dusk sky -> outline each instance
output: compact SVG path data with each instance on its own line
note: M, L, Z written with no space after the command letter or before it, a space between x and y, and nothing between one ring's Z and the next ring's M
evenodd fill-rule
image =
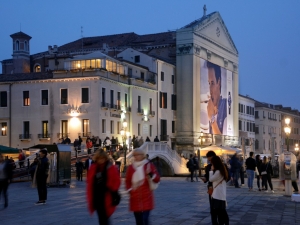
M69 1L55 0L32 0L28 1L20 0L3 0L0 9L0 22L1 37L0 61L11 58L12 50L12 41L9 35L21 31L31 36L31 54L46 51L49 45L61 45L81 38L81 26L83 26L83 36L88 37L133 32L140 34L158 33L178 29L203 16L203 5L206 4L207 14L216 11L220 13L239 52L239 74L240 78L239 93L243 95L248 95L256 100L273 104L280 104L300 110L300 85L300 56L300 23L299 16L300 0L279 1L275 0L261 1L257 0L245 1L234 0L230 1L170 0L153 0L149 1L139 0L92 0L88 1L78 0Z

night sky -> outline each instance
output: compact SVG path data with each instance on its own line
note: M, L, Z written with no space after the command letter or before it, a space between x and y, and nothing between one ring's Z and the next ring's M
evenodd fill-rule
M233 1L159 0L146 1L142 0L96 0L84 1L75 0L71 1L59 0L32 0L28 1L20 0L2 0L0 8L0 20L1 39L0 60L11 58L12 50L12 42L9 35L21 31L31 36L31 54L46 51L49 45L61 45L81 38L81 26L83 26L83 36L87 37L132 32L139 34L157 33L178 29L191 22L202 17L204 3L207 7L207 14L215 11L219 11L239 52L239 73L240 77L239 94L248 95L256 100L273 104L280 104L300 110L299 92L300 78L300 59L299 55L300 49L300 23L299 16L300 0L290 0L285 2L276 0L262 1L257 0L245 1L231 0Z

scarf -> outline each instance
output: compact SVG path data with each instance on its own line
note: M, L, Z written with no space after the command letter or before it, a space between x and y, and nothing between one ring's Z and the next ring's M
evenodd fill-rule
M144 160L136 162L133 162L133 167L135 170L132 177L132 189L134 190L136 189L144 183L145 178L144 165L149 162L147 161L149 160L145 159Z

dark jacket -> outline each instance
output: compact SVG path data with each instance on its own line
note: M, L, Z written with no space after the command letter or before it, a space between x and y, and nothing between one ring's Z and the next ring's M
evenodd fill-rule
M256 163L255 159L254 159L251 157L250 157L246 159L246 168L247 170L251 170L255 171Z
M212 164L208 164L205 168L205 173L204 177L206 178L206 183L208 183L208 187L212 186L212 182L209 182L209 172L211 169Z
M87 170L88 170L90 166L89 161L89 160L88 158L85 162L84 168ZM92 164L94 163L92 159L91 165Z
M42 158L39 158L37 165L38 166L36 172L36 177L37 179L42 178L44 178L48 176L49 168L49 162L47 157L46 156Z
M230 170L232 173L239 172L241 168L241 165L239 160L235 155L233 156L232 157L230 161L230 166L231 166Z
M259 176L261 175L261 169L262 161L260 160L256 160L256 166L258 170Z
M83 172L84 166L82 162L80 161L75 163L76 171L76 172L81 173Z
M194 170L199 170L199 163L197 158L193 158L194 168Z
M190 172L193 172L194 170L194 162L193 158L190 158L188 162L188 168Z
M272 165L268 162L269 163L264 164L266 163L261 163L260 170L260 175L261 173L261 172L266 171L267 173L267 175L269 175L273 176L273 170Z
M3 168L6 179L6 180L10 180L12 179L13 171L12 166L7 159L5 162L4 160L4 168Z

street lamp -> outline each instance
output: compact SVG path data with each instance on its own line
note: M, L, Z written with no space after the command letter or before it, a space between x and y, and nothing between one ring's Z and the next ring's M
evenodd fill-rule
M124 119L123 123L123 127L120 132L120 133L122 137L123 144L124 160L124 170L123 170L125 173L126 169L126 164L127 166L126 161L127 150L126 145L126 141L130 134L129 132L126 132L127 127L127 123Z
M299 150L298 143L295 144L295 149L294 149L297 153Z
M286 135L286 141L287 147L287 151L289 151L289 136L291 132L291 127L289 126L290 120L290 118L286 117L285 120L285 124L284 131Z

